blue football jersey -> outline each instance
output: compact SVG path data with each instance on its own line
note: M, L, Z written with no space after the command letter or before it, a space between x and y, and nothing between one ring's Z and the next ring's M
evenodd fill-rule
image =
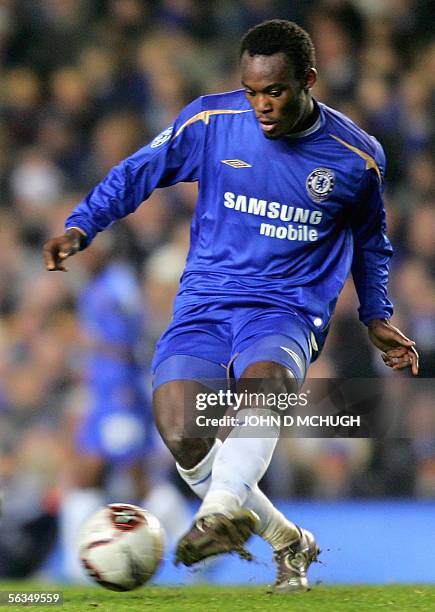
M210 299L231 300L232 295L249 300L253 295L267 295L271 302L286 305L301 314L320 340L324 337L339 294L351 269L360 301L359 318L365 323L375 318L389 318L393 308L387 297L388 264L393 251L385 233L385 215L382 197L385 158L381 145L342 114L320 103L317 123L304 132L275 140L266 139L243 90L201 97L186 107L173 124L147 145L112 169L108 175L74 210L66 221L66 228L77 227L86 233L87 244L112 222L134 211L155 189L183 181L199 181L199 195L191 226L191 244L177 300L186 303Z

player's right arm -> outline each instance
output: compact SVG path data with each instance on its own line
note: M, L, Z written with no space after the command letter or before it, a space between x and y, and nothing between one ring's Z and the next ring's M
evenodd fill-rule
M103 231L115 221L133 212L156 188L169 186L179 182L193 182L198 180L204 139L206 117L202 107L202 99L199 98L187 106L180 114L174 124L156 137L152 142L118 164L108 174L75 208L65 222L65 233L50 240L44 246L44 259L47 270L66 270L63 261L89 245L97 233Z
M44 260L47 270L52 271L58 270L61 271L67 271L68 269L64 264L65 260L80 250L86 236L78 228L69 228L64 234L49 240L44 244L43 251Z

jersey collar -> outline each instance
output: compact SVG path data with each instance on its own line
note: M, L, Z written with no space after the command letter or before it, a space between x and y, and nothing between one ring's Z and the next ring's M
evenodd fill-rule
M305 130L298 132L290 134L285 135L284 138L289 140L293 140L303 138L311 135L318 131L321 127L323 123L323 116L322 111L320 105L317 104L316 100L313 100L315 105L317 106L319 112L318 117L314 124Z

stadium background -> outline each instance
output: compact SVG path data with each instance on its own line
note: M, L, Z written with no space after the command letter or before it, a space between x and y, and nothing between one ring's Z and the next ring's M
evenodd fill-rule
M421 376L430 379L435 372L435 195L434 158L435 48L433 4L424 0L333 0L294 2L274 0L161 0L0 0L0 477L5 493L5 513L0 538L23 538L22 525L31 520L42 530L53 527L62 490L62 473L69 459L71 431L87 404L80 365L84 345L74 308L87 274L80 254L71 262L69 274L46 274L39 253L44 240L59 233L68 210L115 164L167 126L182 107L197 95L238 88L237 50L239 37L250 26L269 17L291 18L307 28L317 48L319 79L314 96L347 114L382 142L388 158L386 197L389 231L395 250L389 287L395 306L395 322L417 342L421 357ZM434 579L428 558L417 551L434 549L435 537L429 518L435 507L435 417L433 388L416 383L409 390L405 376L392 377L367 341L365 328L357 321L354 291L349 285L340 300L325 351L310 375L322 377L384 377L389 403L404 399L408 414L400 440L283 440L263 483L265 490L326 540L337 542L324 568L315 569L321 580L357 581ZM196 186L183 184L154 193L149 202L112 230L116 252L129 261L139 277L147 310L148 327L145 354L150 355L155 341L167 323L187 246L188 221L195 202ZM220 579L247 580L268 579L268 569L248 570L228 564ZM168 568L161 578L175 579ZM348 556L349 540L357 557ZM30 549L36 560L44 552ZM403 560L403 539L408 552ZM53 573L54 561L45 566Z

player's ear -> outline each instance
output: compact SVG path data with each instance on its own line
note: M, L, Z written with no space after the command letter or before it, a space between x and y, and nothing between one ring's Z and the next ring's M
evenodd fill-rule
M307 93L314 86L317 80L317 70L314 68L310 68L305 76L304 89Z

